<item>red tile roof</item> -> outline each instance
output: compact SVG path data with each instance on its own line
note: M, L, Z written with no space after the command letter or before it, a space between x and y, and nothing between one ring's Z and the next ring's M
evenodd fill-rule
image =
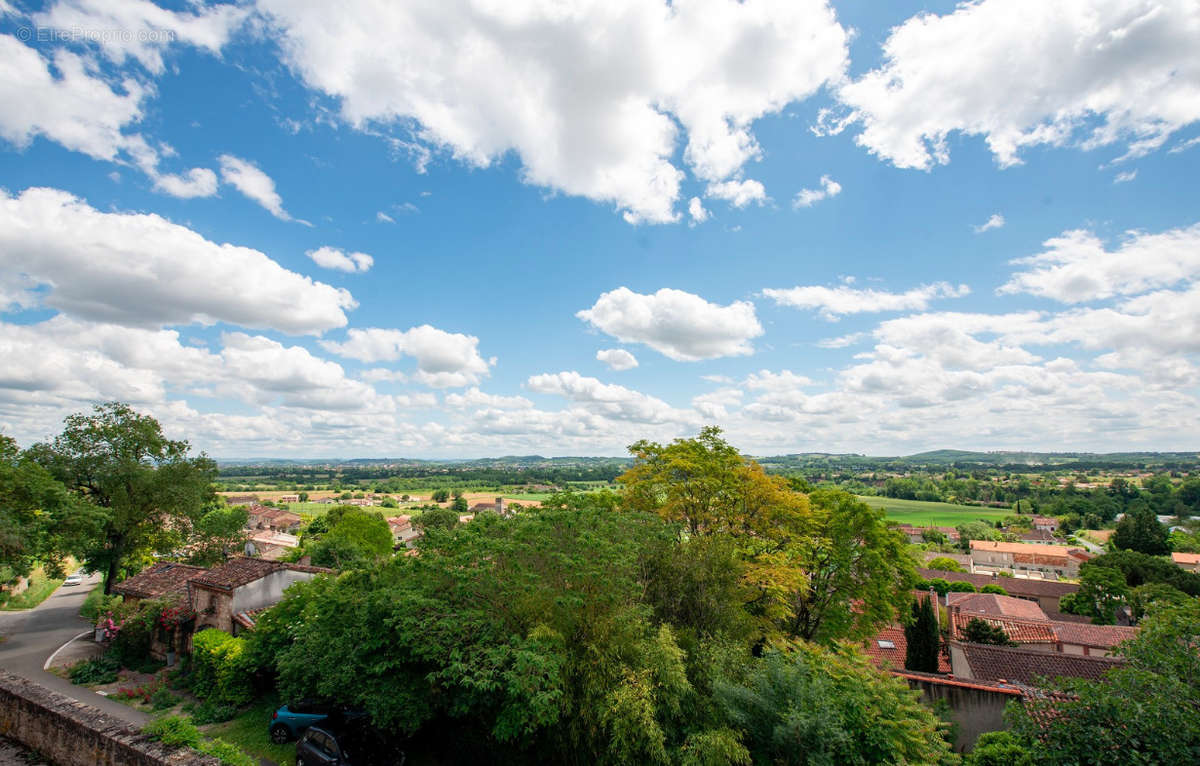
M1019 647L1005 647L955 642L955 647L961 650L974 678L989 681L1004 681L1034 686L1038 684L1039 679L1076 678L1099 680L1106 671L1124 663L1119 659L1067 654L1032 650Z
M285 570L314 573L327 573L335 571L328 568L242 557L235 557L210 570L205 574L190 581L195 585L221 590L229 591L260 579L276 571Z
M114 585L112 593L135 598L158 598L174 594L182 595L186 592L188 581L206 572L205 568L191 565L169 562L160 562L134 576Z
M864 651L878 667L899 670L904 670L907 644L903 629L900 625L892 625L884 629L865 643ZM948 660L944 655L939 654L938 673L950 673L950 666ZM887 643L893 645L888 648Z
M962 581L969 582L980 588L988 584L998 585L1014 596L1026 596L1038 598L1056 598L1078 591L1078 585L1056 581L1011 577L993 577L989 575L961 573L948 573L919 567L918 572L925 580L940 577L949 581Z
M949 606L963 612L981 616L1002 617L1011 617L1020 619L1046 621L1046 614L1036 602L1014 597L987 593L951 593L947 594Z
M1134 638L1139 633L1139 628L1125 626L1084 624L1069 622L1058 622L1053 624L1055 632L1062 643L1066 643L1106 649L1110 649L1127 640Z
M1014 619L1009 617L990 617L966 613L955 613L952 618L952 623L954 630L954 638L962 640L962 632L972 619L981 619L993 626L1002 628L1010 639L1020 644L1029 644L1036 643L1055 644L1058 639L1053 623L1042 621Z
M1172 552L1172 558L1173 562L1179 565L1193 565L1200 564L1200 553Z

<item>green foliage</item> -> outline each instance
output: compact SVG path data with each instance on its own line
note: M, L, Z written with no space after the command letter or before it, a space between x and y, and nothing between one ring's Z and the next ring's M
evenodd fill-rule
M431 508L412 518L412 524L424 531L432 529L439 529L446 530L451 529L459 523L459 513L449 508Z
M1118 522L1110 541L1116 549L1131 550L1149 555L1164 555L1170 553L1168 538L1169 533L1167 527L1158 522L1155 511L1148 505L1142 505L1126 512L1126 516Z
M124 616L120 623L120 628L110 647L110 652L126 667L136 668L150 658L150 650L156 627L156 620L161 607L160 603L147 601L138 604L137 608L123 610Z
M801 643L784 652L771 651L753 665L742 683L720 682L715 691L731 725L745 733L743 741L755 763L766 766L911 763L932 764L956 762L949 746L941 734L939 720L901 680L879 673L860 657Z
M188 561L194 564L209 566L222 562L229 554L239 554L246 538L245 526L248 519L248 510L245 506L227 507L215 500L197 521L195 527L196 542L191 546Z
M83 503L97 521L94 533L89 535L84 551L88 569L105 572L105 591L109 594L125 569L154 551L177 549L193 541L191 532L213 495L211 483L216 476L216 463L205 456L190 457L188 442L166 440L156 419L138 414L127 405L113 402L96 406L91 416L79 413L66 417L64 430L52 443L35 445L28 452Z
M1169 606L1178 606L1186 603L1189 598L1186 594L1174 587L1163 583L1148 583L1131 589L1129 602L1131 607L1134 620L1141 621L1147 614L1156 609Z
M233 719L237 714L237 709L234 705L217 704L209 700L205 700L195 707L192 712L192 721L198 725L204 725L223 722Z
M990 583L983 586L979 590L980 593L985 593L1008 596L1008 591L998 584Z
M983 619L972 617L962 631L962 638L965 642L1003 646L1017 646L1016 642L1012 641L1003 628Z
M180 698L164 687L161 687L152 694L150 700L150 704L153 710L158 711L165 710L173 707L179 702Z
M1107 567L1083 566L1081 570L1080 585L1072 600L1074 613L1092 617L1094 624L1115 624L1116 610L1128 601L1130 594L1125 579L1118 569Z
M203 739L199 730L186 718L179 716L169 715L153 719L142 728L142 733L151 738L171 747L189 747L195 749L199 747Z
M235 745L218 738L204 742L198 750L203 753L214 757L223 764L227 766L259 766L258 761L248 755Z
M939 596L944 596L951 590L951 584L946 580L942 578L934 578L926 582L926 587L934 589Z
M1081 566L1081 573L1093 567L1109 567L1120 571L1129 587L1135 587L1149 583L1166 583L1191 596L1200 596L1200 574L1184 570L1167 558L1153 556L1134 551L1114 551L1090 560Z
M976 741L971 753L964 758L964 766L1035 766L1033 755L1028 746L1019 738L1009 731L996 731L982 733Z
M938 668L941 643L936 614L930 599L927 597L912 601L910 623L904 626L906 644L905 669L921 672L936 673Z
M93 588L88 594L80 608L80 615L87 620L94 623L104 614L118 611L123 603L123 597L119 595L105 595L102 588Z
M368 511L355 507L348 507L332 518L328 532L308 548L315 565L343 569L371 566L391 555L394 541L389 525L381 513L374 511Z
M247 702L252 698L252 676L254 668L253 657L246 650L246 640L240 637L234 637L222 631L210 628L197 633L193 640L193 668L192 691L199 697L216 705L238 706Z
M972 583L964 581L951 581L949 584L948 591L950 592L971 593L978 592L977 587Z
M446 502L449 499L450 495L449 491L445 489L440 489L433 492L431 498L433 502L438 503Z
M957 572L959 573L967 571L955 560L948 557L936 557L928 562L927 567L929 569L950 572Z
M119 660L110 654L106 654L97 657L75 663L69 670L69 677L72 684L81 685L100 685L116 682L121 665Z
M1035 764L1091 764L1107 766L1196 763L1200 757L1200 631L1200 601L1192 599L1185 604L1156 611L1145 619L1140 633L1120 649L1128 663L1110 670L1101 682L1075 680L1066 685L1074 698L1027 698L1022 705L1010 705L1005 714L1015 735L1032 750Z

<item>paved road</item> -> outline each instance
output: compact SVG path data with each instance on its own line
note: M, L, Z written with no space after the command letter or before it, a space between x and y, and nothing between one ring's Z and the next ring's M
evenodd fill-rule
M35 609L18 612L0 612L0 635L7 637L0 647L0 667L10 672L101 710L138 728L150 719L146 714L104 697L43 670L43 665L52 653L66 642L92 626L77 614L88 592L99 585L99 575L86 578L82 586L61 587Z

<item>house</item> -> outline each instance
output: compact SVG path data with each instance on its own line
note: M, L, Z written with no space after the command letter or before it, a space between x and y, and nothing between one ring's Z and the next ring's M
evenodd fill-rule
M162 599L176 607L190 606L188 584L191 579L207 571L204 567L170 562L159 562L137 574L114 585L112 589L113 594L122 596L125 603L133 604L146 599ZM165 659L168 651L190 651L190 642L192 631L192 622L187 620L177 626L171 635L164 635L159 629L152 632L150 654L160 660Z
M1051 579L1064 578L1077 579L1080 564L1092 558L1083 549L1041 544L1015 543L981 540L971 540L970 545L973 573L991 573L1003 571L1031 577L1038 576Z
M363 498L351 498L335 501L342 505L347 505L364 507L373 506L374 504L374 497L365 497Z
M950 640L949 645L953 675L958 678L1011 683L1029 687L1042 686L1042 679L1073 678L1100 680L1107 671L1123 664L1123 660L1107 657L1087 656L1065 653L1040 651L1023 647L1007 647Z
M411 516L407 515L400 515L402 516L390 517L386 519L391 530L396 548L405 547L411 547L413 542L422 535L421 531L413 527L411 520Z
M275 501L279 504L284 504L299 503L300 499L298 494L290 494L286 495L282 495Z
M257 504L259 501L258 495L226 495L224 499L228 506L236 506Z
M253 627L253 618L249 613L269 607L280 601L286 588L296 582L310 580L319 573L329 573L334 570L319 567L235 556L218 566L192 577L188 582L189 595L192 609L195 613L195 631L213 627L235 635L242 629Z
M1056 518L1043 516L1035 516L1032 521L1032 525L1034 529L1047 531L1052 533L1057 531L1059 527L1059 523Z
M1194 553L1172 552L1172 559L1173 562L1184 569L1194 572L1200 572L1200 554Z
M274 531L290 532L297 531L302 522L302 517L289 511L269 507L256 504L250 507L247 523L247 527L251 529L262 529Z
M502 497L497 497L494 502L490 503L483 502L477 503L470 507L469 512L472 514L483 512L493 511L501 515L506 515L506 506Z
M1055 544L1060 541L1048 530L1035 528L1030 530L1020 529L1013 529L1007 530L1016 536L1020 542L1026 543L1043 544Z
M928 580L940 577L947 580L968 582L980 589L987 585L998 585L1013 597L1037 602L1046 614L1060 620L1059 601L1062 596L1078 591L1078 585L1071 583L1019 577L1001 577L990 574L950 573L920 567L918 572L922 578Z
M925 542L925 532L928 530L939 532L945 536L950 542L955 542L959 539L959 535L956 529L952 527L922 527L903 524L894 527L907 537L911 543L920 543Z
M299 546L299 537L287 533L268 530L263 530L257 532L250 537L246 545L246 556L255 556L269 560L276 560L284 556L291 550Z
M1010 639L1025 648L1049 652L1056 651L1058 638L1053 626L1049 621L1027 620L1008 617L995 617L959 612L951 614L951 638L960 641L965 641L964 632L972 620L981 620L992 626L1001 628Z
M978 616L1015 618L1022 620L1047 621L1047 616L1037 603L1013 597L987 593L961 593L951 592L946 594L946 602L951 615L960 612Z

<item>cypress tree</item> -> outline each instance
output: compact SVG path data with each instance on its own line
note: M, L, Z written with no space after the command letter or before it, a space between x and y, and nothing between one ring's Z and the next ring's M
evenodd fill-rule
M906 643L905 669L921 672L937 672L940 647L940 640L935 612L929 598L924 598L919 601L914 600L912 604L912 621L904 628Z

